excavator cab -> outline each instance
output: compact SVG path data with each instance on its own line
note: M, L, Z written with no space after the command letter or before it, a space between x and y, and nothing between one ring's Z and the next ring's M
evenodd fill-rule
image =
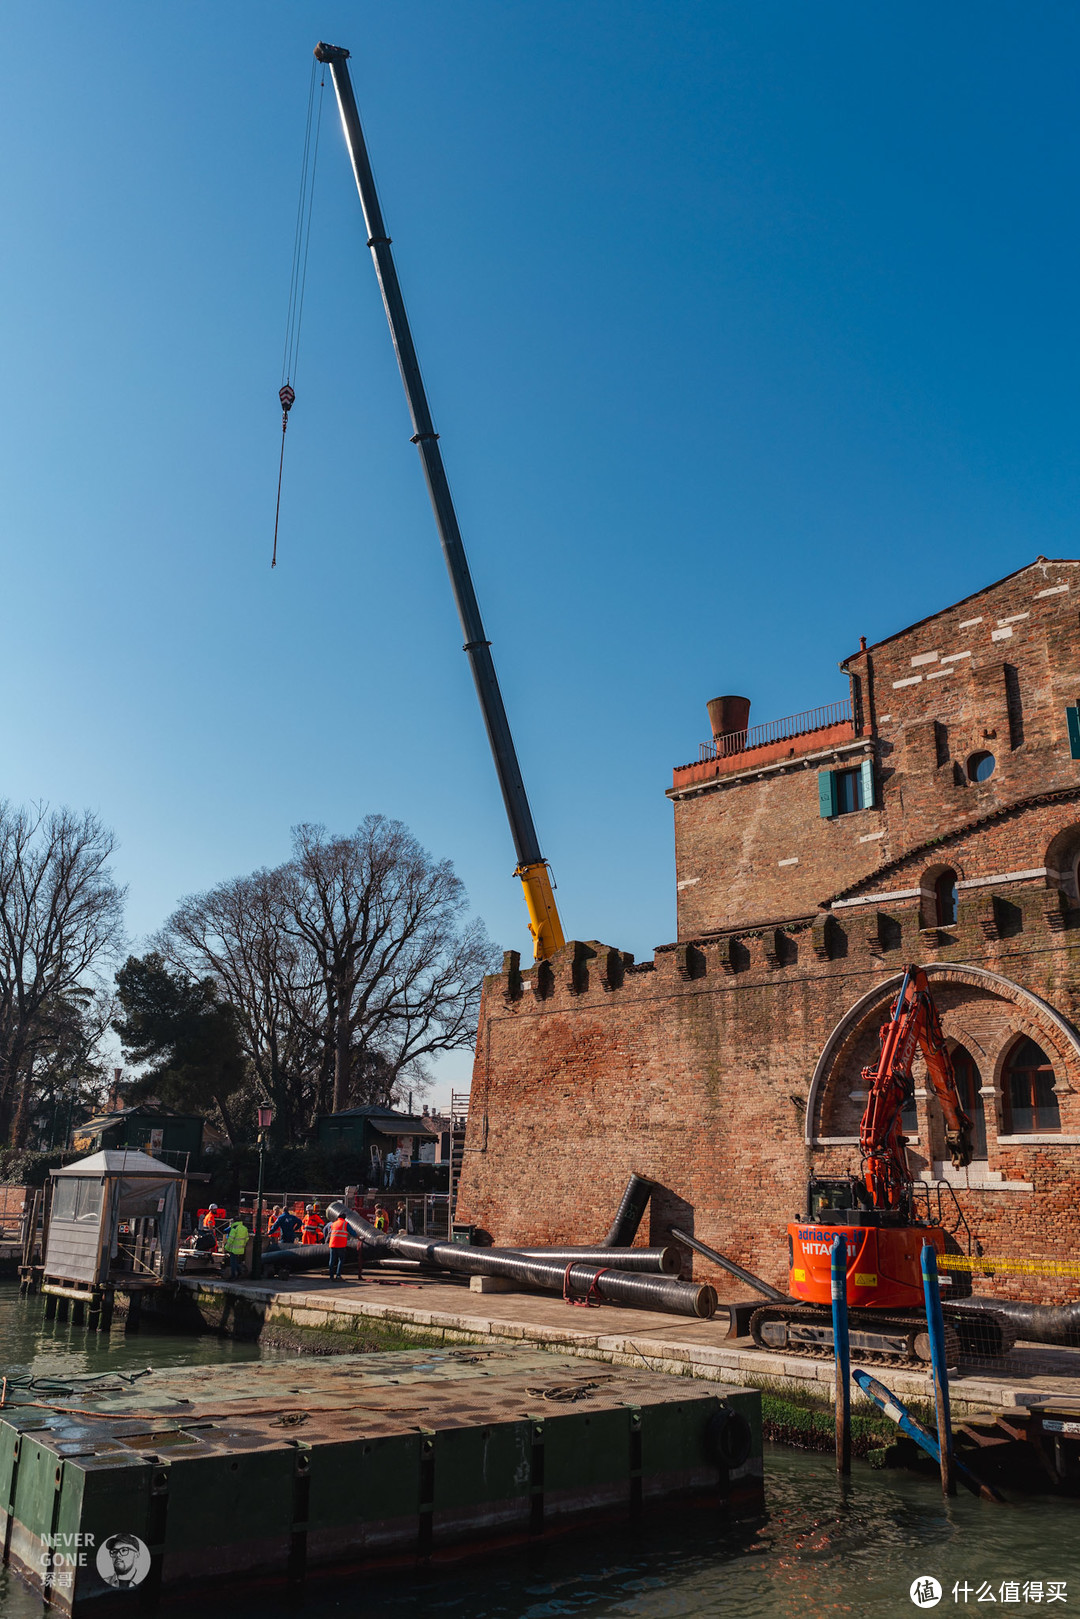
M811 1177L808 1184L806 1204L807 1218L810 1222L851 1224L847 1217L852 1213L869 1206L869 1199L864 1187L855 1176L837 1177ZM840 1222L829 1219L830 1215L842 1213L846 1217Z

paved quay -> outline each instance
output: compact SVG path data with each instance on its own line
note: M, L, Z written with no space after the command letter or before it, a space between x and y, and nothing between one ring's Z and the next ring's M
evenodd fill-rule
M401 1331L436 1332L449 1342L533 1344L603 1362L741 1386L784 1385L832 1398L832 1360L809 1361L760 1350L747 1338L728 1339L724 1306L711 1322L607 1305L587 1308L569 1305L557 1296L527 1292L477 1293L462 1281L424 1277L399 1281L383 1276L334 1283L308 1275L267 1283L189 1277L177 1284L207 1325L251 1332L281 1326L357 1333L364 1317L396 1324ZM993 1366L964 1364L950 1379L954 1408L962 1412L1026 1407L1047 1400L1075 1399L1080 1408L1080 1350L1019 1343L1006 1360ZM930 1373L889 1367L878 1374L900 1398L933 1399Z

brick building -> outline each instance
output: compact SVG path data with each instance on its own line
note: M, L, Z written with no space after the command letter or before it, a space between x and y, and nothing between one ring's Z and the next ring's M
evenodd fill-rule
M927 967L978 1143L975 1162L958 1172L945 1159L942 1117L919 1077L908 1145L919 1178L941 1184L951 1224L963 1217L987 1256L1053 1262L1075 1257L1080 1221L1080 562L1043 559L843 661L851 694L832 706L752 729L745 698L710 703L714 737L673 778L679 937L644 963L599 942L571 942L551 960L522 971L516 952L484 986L459 1212L505 1242L594 1240L607 1227L630 1170L655 1178L651 1239L680 1222L770 1280L786 1283L785 1225L802 1211L808 1174L857 1170L862 1066L877 1057L877 1031L909 960ZM985 1285L1049 1301L1076 1294L1076 1282L1002 1272Z

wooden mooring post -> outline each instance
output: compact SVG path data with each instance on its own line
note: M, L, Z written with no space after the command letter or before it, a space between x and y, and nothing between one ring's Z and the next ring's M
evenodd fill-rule
M929 1243L923 1243L921 1260L925 1303L932 1360L940 1469L943 1493L948 1496L957 1494L954 1472L949 1390L943 1313L941 1306L935 1247Z
M836 1440L836 1464L838 1473L843 1477L851 1474L850 1374L849 1335L846 1281L847 1277L847 1247L844 1235L838 1234L834 1237L831 1249L831 1289L834 1347Z

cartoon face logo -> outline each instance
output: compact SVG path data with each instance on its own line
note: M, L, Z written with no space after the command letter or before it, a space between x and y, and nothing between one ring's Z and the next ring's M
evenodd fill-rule
M151 1559L148 1547L140 1538L132 1534L124 1532L110 1536L99 1547L96 1556L96 1567L103 1580L114 1589L130 1589L139 1586L149 1572Z

